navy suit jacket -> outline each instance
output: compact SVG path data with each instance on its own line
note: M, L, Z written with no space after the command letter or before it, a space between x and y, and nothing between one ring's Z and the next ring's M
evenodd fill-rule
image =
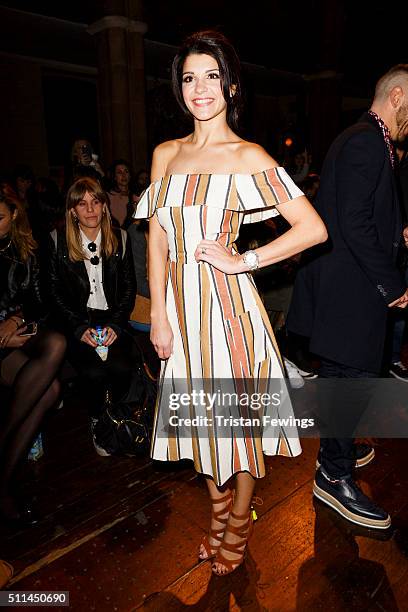
M380 127L369 114L365 113L357 123L340 134L331 146L324 162L316 208L326 225L329 235L328 243L310 250L305 257L309 261L300 269L296 279L292 303L288 318L288 328L292 331L310 337L310 350L323 357L345 365L374 372L380 371L383 354L389 303L402 296L406 288L395 263L401 239L402 225L396 183L387 148Z

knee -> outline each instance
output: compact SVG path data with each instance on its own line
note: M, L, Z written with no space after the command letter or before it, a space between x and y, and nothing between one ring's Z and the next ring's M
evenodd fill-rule
M67 344L65 336L57 332L51 332L51 337L49 340L50 355L52 356L53 360L57 359L62 360L64 356L66 349Z
M39 341L38 349L42 357L45 358L48 362L54 366L63 360L67 344L65 337L60 333L52 330L44 330Z

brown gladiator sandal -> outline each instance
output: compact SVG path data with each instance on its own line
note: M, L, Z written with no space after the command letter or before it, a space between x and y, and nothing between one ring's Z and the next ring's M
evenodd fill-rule
M211 498L211 501L213 505L211 521L215 520L223 525L218 529L210 529L208 535L205 535L202 539L201 544L207 554L207 557L201 557L199 553L199 560L203 561L214 558L223 540L224 533L228 520L228 516L233 504L233 491L231 491L223 497L217 499ZM214 505L218 505L222 503L227 504L221 509L217 511L214 510ZM210 546L210 537L219 543L215 546ZM220 516L228 513L227 517L220 518Z
M230 516L237 520L246 521L240 526L233 526L228 523L224 535L228 532L232 533L241 538L238 542L232 544L223 541L216 554L215 562L223 565L227 568L225 572L217 571L213 563L212 572L218 576L223 576L229 574L237 569L243 562L247 543L252 533L254 516L252 507L249 512L242 515L238 515L232 511L230 512ZM237 559L227 559L223 554L223 550L228 551L238 556Z

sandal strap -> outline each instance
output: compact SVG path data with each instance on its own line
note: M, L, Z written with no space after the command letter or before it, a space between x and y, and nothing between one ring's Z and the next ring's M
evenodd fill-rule
M249 519L251 514L250 510L245 513L240 515L233 511L231 511L231 515L234 519L239 520Z
M227 569L226 573L230 573L234 570L240 565L241 565L244 557L245 550L239 553L240 556L236 559L233 560L225 558L221 551L218 551L216 557L215 562L224 565ZM215 573L219 575L223 575L223 572L219 573L217 572Z
M223 527L219 529L210 529L209 532L209 537L210 537L217 541L221 543L222 542L225 529L225 527Z
M210 558L214 555L213 550L211 547L207 536L206 535L202 537L201 544L203 546L208 558Z
M241 515L237 514L231 510L230 514L234 519L245 521L244 525L234 526L229 523L224 534L224 537L227 531L239 537L241 539L234 543L228 543L223 539L221 546L217 552L215 562L220 563L228 569L226 573L230 573L240 565L241 565L244 557L247 543L252 531L253 520L251 511ZM228 559L224 556L223 551L227 551L237 556L237 559Z
M202 538L202 543L209 557L214 555L214 551L218 549L222 542L225 529L228 522L228 517L231 507L233 499L233 493L232 491L219 498L210 498L213 505L229 502L229 503L219 510L215 511L213 506L212 513L212 520L214 519L222 525L218 528L210 528L209 533ZM218 545L210 547L209 537L216 541ZM226 514L228 516L220 517Z
M250 522L248 521L243 525L239 526L227 525L228 532L229 532L243 539L245 539L247 536L249 530Z
M216 511L212 510L212 518L225 525L227 524L229 510L230 512L231 505L226 505L222 510ZM228 516L224 517L221 516L225 514Z
M233 499L232 492L220 498L215 499L211 498L213 506L212 511L212 518L216 520L226 526L228 520L228 516L221 518L221 515L228 513L230 511ZM230 502L222 508L218 510L214 510L214 505L217 505L221 503L225 503Z
M229 543L223 542L222 547L222 549L238 555L240 555L242 551L241 552L242 547L244 550L247 540L243 538L241 541L234 543Z
M232 525L228 525L227 529L232 533L242 538L246 538L248 534L250 527L252 519L251 511L243 515L239 515L232 511L231 510L230 514L235 520L246 521L242 525L236 526Z
M230 491L230 492L224 495L223 497L215 498L210 497L211 502L214 504L222 503L226 501L231 498L232 498L232 491Z

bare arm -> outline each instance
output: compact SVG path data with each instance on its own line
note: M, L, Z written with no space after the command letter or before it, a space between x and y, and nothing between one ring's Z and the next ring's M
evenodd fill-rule
M256 250L259 258L259 267L264 267L278 262L288 258L304 250L327 240L327 232L324 223L306 197L300 197L276 207L291 226L289 230L277 238L272 242ZM240 257L241 271L246 271L246 266Z
M161 359L166 359L171 355L173 348L173 334L167 317L165 293L166 283L166 269L169 247L166 231L161 227L156 214L149 220L148 265L148 271L151 306L151 328L150 339ZM166 171L168 149L165 144L157 147L153 155L151 174L151 180L155 181L165 175Z
M167 319L165 299L165 274L168 255L168 245L167 234L160 225L156 215L151 218L149 225L148 262L148 271L151 305L151 316L152 322Z
M306 197L302 196L276 206L281 215L287 220L291 227L287 232L270 243L255 250L259 258L259 267L264 267L286 259L310 247L327 240L327 233L324 223ZM226 248L214 241L204 240L199 243L195 256L197 261L205 261L228 274L247 272L248 268L241 256L235 256ZM245 152L245 166L259 172L278 165L261 147L256 145L249 145ZM201 252L204 247L205 253Z
M286 259L310 247L323 242L327 239L327 232L324 224L308 200L304 197L298 197L290 202L277 206L282 215L292 226L288 231L268 244L255 250L259 259L259 269ZM202 240L198 245L195 255L197 261L205 261L224 272L228 274L234 274L248 272L248 267L241 256L232 255L229 249L212 240Z

